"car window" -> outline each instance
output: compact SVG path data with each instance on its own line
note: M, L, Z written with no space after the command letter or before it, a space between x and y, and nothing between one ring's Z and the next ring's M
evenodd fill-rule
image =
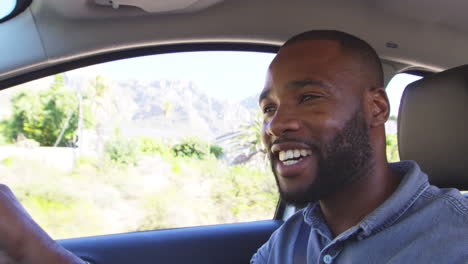
M0 23L2 23L14 17L22 12L31 4L31 0L2 0L0 3Z
M274 54L249 52L216 52L212 51L163 54L128 59L100 64L54 75L1 91L0 162L1 182L9 185L30 213L55 239L165 228L272 219L278 202L278 193L259 135L261 120L257 99L262 88L267 67Z
M6 17L12 13L14 9L16 4L16 0L5 0L0 3L0 20Z
M390 116L388 120L385 125L386 133L387 153L387 157L390 162L395 162L400 160L398 151L397 132L397 120L401 97L404 90L407 85L422 78L421 76L412 74L404 73L398 73L391 79L386 88L387 93L390 104Z

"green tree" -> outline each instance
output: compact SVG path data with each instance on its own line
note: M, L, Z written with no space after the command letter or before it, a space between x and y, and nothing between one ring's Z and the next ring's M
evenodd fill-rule
M125 165L131 165L135 166L138 165L139 158L141 153L139 147L138 141L130 138L126 138L121 136L117 133L113 138L105 142L104 146L104 150L107 157L112 161L118 164Z
M184 139L179 143L173 146L172 149L173 152L176 157L191 157L199 159L204 159L210 152L210 145L202 140L198 138L194 137L190 137L185 139Z
M145 155L153 156L157 154L161 155L162 156L172 155L172 151L170 146L166 144L160 139L144 136L142 136L138 138L138 144L140 148L140 152L144 154Z
M217 145L210 145L210 153L216 157L218 159L220 159L224 154L224 150L221 146Z
M35 89L22 90L18 92L11 98L12 108L12 114L10 118L2 121L3 133L6 139L10 142L15 142L19 134L23 135L27 138L32 139L38 142L43 146L52 146L57 142L59 146L65 146L72 143L73 136L77 128L78 114L77 110L78 102L76 96L71 90L65 88L63 75L55 75L54 81L48 89L37 90ZM84 125L88 127L92 126L93 118L88 114ZM60 138L60 142L56 141Z
M387 158L389 162L396 162L400 160L398 148L398 143L397 136L396 134L394 135L387 135L386 138L386 148Z

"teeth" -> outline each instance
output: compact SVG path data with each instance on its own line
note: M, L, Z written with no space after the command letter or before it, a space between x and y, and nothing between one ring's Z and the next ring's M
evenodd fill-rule
M312 152L311 150L301 149L293 149L295 150L280 151L279 154L279 160L281 161L285 161L284 164L289 165L294 164L298 162L297 160L291 160L294 158L304 157L308 156L312 154ZM287 164L286 164L286 160L289 163ZM290 162L294 161L294 163L292 163Z
M301 161L302 159L302 158L298 160L287 160L282 163L287 166L295 164Z
M294 149L294 158L297 158L301 156L301 151L296 149L295 151Z

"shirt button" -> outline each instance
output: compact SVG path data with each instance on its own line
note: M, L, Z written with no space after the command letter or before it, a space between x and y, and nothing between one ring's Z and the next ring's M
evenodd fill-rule
M332 257L331 256L327 254L327 256L326 254L323 258L323 261L327 264L331 263L332 261Z

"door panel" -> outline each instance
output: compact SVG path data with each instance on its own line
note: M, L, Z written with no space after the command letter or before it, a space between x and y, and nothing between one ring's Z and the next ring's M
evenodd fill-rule
M272 232L280 226L283 221L277 220L266 220L253 222L195 227L169 229L90 237L59 240L61 245L92 263L100 264L101 263L124 264L136 263L140 264L153 263L220 263L227 264L248 263L251 257L262 244L267 241Z

